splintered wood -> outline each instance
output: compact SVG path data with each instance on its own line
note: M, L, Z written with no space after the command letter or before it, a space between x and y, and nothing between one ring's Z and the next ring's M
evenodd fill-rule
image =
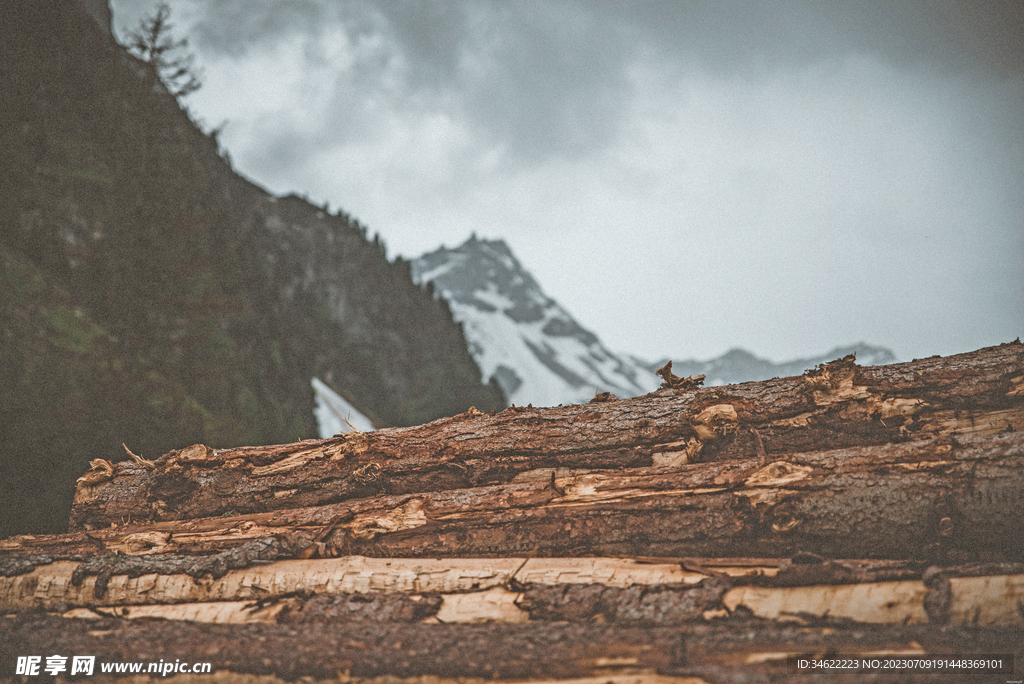
M847 357L801 376L724 387L667 389L629 400L551 408L511 408L492 416L476 411L416 427L378 430L277 446L215 450L199 444L163 455L152 469L127 460L114 464L100 460L94 477L80 483L71 515L71 530L308 507L387 494L397 495L507 484L526 473L545 468L600 471L765 458L792 453L890 444L912 440L1024 431L1024 345L1013 344L954 356L862 369Z
M638 682L807 681L790 663L795 654L857 655L1002 654L1024 659L1024 348L1019 342L960 355L864 369L849 356L795 377L711 389L662 369L662 390L625 401L609 395L575 407L509 409L489 416L475 410L431 424L273 446L219 450L196 444L151 460L136 456L121 462L97 458L79 482L68 534L0 539L0 664L59 647L112 660L195 660L201 652L216 666L202 681L470 682L498 679L521 682ZM874 673L870 681L907 681L908 672ZM916 672L914 681L950 681L946 675ZM866 681L850 673L829 680Z
M803 551L831 557L916 559L922 561L1021 560L1023 550L1016 531L1024 528L1024 508L1015 505L1024 489L1024 471L1019 466L1024 432L989 436L941 437L897 444L778 455L766 465L756 458L689 464L670 469L643 468L578 472L500 485L402 495L382 495L305 508L158 523L125 525L44 538L14 538L0 543L0 549L44 553L95 553L99 550L136 555L221 552L271 535L285 535L307 555L326 557L354 555L400 557L556 555L747 556L791 555Z

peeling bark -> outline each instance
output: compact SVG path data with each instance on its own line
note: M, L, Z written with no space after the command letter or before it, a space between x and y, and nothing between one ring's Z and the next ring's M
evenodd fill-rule
M965 354L862 369L844 358L802 376L714 388L667 388L634 399L552 408L511 408L492 416L475 411L416 427L384 430L276 446L214 450L200 444L165 454L152 469L135 460L112 464L101 459L79 485L71 515L71 529L96 529L116 524L178 520L323 505L378 495L403 495L504 484L529 471L546 468L568 471L677 466L688 463L758 458L767 462L793 452L883 444L937 436L1024 431L1024 344L1009 344Z
M69 617L93 617L103 614L134 619L155 617L221 623L339 621L420 621L435 616L438 622L519 622L531 620L597 620L622 624L662 626L709 620L742 612L773 620L806 622L828 618L865 623L1024 626L1024 564L914 567L903 563L901 580L885 579L898 569L891 562L885 574L853 583L845 572L839 584L824 583L822 575L798 578L760 566L712 566L713 559L689 559L705 568L703 575L672 564L649 565L614 559L462 559L426 562L359 558L315 561L285 561L227 573L218 578L183 575L114 575L99 594L95 577L76 585L72 580L82 565L60 561L13 578L0 578L0 612L47 609L65 613ZM841 565L874 565L866 560Z
M275 446L219 450L196 444L151 462L139 457L118 465L99 458L80 480L69 534L0 539L0 646L0 678L12 675L17 656L90 653L105 661L210 661L216 670L202 681L229 682L316 680L455 684L498 679L585 684L657 682L813 682L821 676L792 671L794 655L1011 654L1024 664L1024 409L1024 345L1014 343L961 355L867 369L843 358L796 377L703 390L663 369L667 387L642 398L547 409L515 408L490 416L474 411L426 425ZM828 681L908 681L909 672L829 674ZM956 681L1003 681L1015 674L958 674ZM913 681L951 681L949 674L915 674Z
M453 594L532 584L594 583L621 588L637 585L696 584L711 575L685 571L676 563L637 563L629 559L590 558L406 559L347 558L281 562L230 571L218 579L183 574L113 575L102 597L96 596L96 577L87 577L78 586L71 581L80 564L62 560L38 567L30 573L0 578L0 611L89 606L126 606L153 603L179 604L187 602L258 601L300 594L382 593ZM763 571L761 567L716 567L714 572L736 576Z
M792 454L763 466L759 459L685 465L676 469L638 469L555 477L505 485L407 495L387 495L324 506L267 513L112 528L47 537L15 537L0 543L0 549L23 553L130 553L138 534L162 540L159 545L145 547L143 553L214 553L263 537L287 535L297 557L351 555L405 557L609 555L632 556L793 556L803 551L829 558L913 559L928 562L1024 561L1024 510L1018 505L1024 485L1024 432L982 437L943 438L895 445Z
M722 597L731 586L724 578L712 577L695 586L660 585L652 586L635 585L627 588L611 587L597 584L539 585L528 587L517 602L518 607L528 612L531 620L564 620L573 621L596 620L625 625L656 626L674 625L703 620L706 612L723 608Z
M427 618L436 616L444 601L440 595L412 595L375 592L371 594L322 595L294 602L276 619L279 624L326 623L367 621L382 622L420 622Z

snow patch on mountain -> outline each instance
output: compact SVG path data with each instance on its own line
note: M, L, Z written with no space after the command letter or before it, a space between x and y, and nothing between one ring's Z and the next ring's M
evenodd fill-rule
M586 402L598 392L610 391L622 398L646 393L658 387L659 379L641 363L608 350L592 332L584 328L561 306L545 294L529 272L522 266L503 240L480 240L475 235L455 249L440 248L412 262L413 279L420 284L433 283L436 292L448 302L454 318L463 325L470 351L480 367L485 379L496 378L512 404L546 406Z
M349 402L338 394L322 381L314 377L311 381L315 399L314 414L317 423L319 438L326 439L338 434L352 432L354 428L362 433L374 430L372 422Z

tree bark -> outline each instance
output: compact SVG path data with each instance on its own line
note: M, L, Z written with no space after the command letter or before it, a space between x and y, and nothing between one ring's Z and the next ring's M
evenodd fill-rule
M1024 345L1010 344L967 354L864 369L845 358L798 377L720 388L670 387L637 399L549 409L511 409L487 417L475 411L427 425L283 445L217 451L198 444L157 459L114 464L98 458L80 481L73 517L77 528L68 534L0 539L0 673L11 676L18 657L95 654L99 662L211 662L210 681L325 679L452 683L470 678L549 682L813 682L821 675L795 671L792 656L991 655L1024 661L1024 514ZM829 674L828 681L1004 681L1016 674L903 670Z
M646 468L559 476L554 470L534 471L533 476L512 484L406 495L386 495L315 507L236 516L119 527L47 537L15 537L0 543L0 551L60 554L135 553L215 553L276 535L279 547L268 560L285 557L358 555L384 557L533 556L723 556L786 557L805 551L828 558L884 558L947 562L1024 560L1024 510L1018 505L1024 485L1024 432L991 436L943 438L899 444L792 454L766 464L760 459L732 460L662 469Z
M200 444L165 454L151 468L141 461L116 463L100 460L79 484L71 516L71 529L96 529L116 524L179 520L319 506L379 495L408 495L512 483L520 475L543 468L559 468L559 472L651 467L759 459L766 463L795 452L875 445L941 436L1024 431L1024 345L1013 343L960 355L875 367L861 367L843 358L801 376L731 386L696 389L664 389L630 400L552 408L513 407L493 416L474 411L413 428L388 429L278 446L214 450Z
M132 621L105 617L92 620L72 620L30 613L16 618L0 617L0 671L11 677L18 656L95 654L98 672L104 663L210 663L212 672L275 676L291 682L300 677L336 680L340 677L472 677L486 679L525 679L539 682L582 677L615 677L630 673L651 676L699 677L708 682L743 681L818 681L812 676L791 673L789 656L803 654L883 657L887 654L1000 654L1022 658L1023 630L962 627L849 625L835 620L821 625L799 625L740 618L682 627L636 627L588 622L462 625L385 623L381 622L219 625L169 621ZM904 671L865 681L907 681L908 672ZM922 681L950 681L948 675L926 676ZM846 681L864 681L864 675L855 675ZM957 681L980 681L960 674ZM995 681L990 673L982 681Z
M420 620L433 616L444 622L598 619L617 622L662 625L698 621L743 608L759 617L778 619L800 615L879 623L910 624L920 623L1024 626L1024 616L1016 605L1024 599L1024 563L929 566L916 562L851 560L835 562L801 553L792 559L614 559L610 558L376 559L361 557L277 562L216 573L212 567L199 573L161 565L118 567L102 582L97 565L65 561L41 563L24 573L0 578L0 611L51 610L100 610L123 617L158 617L213 622L277 621L282 610L295 612L294 622L323 619L377 619L382 621Z

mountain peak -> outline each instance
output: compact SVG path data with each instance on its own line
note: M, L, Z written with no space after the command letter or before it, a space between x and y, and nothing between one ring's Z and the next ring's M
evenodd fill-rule
M521 267L506 242L500 238L496 239L479 239L475 232L457 249L472 250L477 250L482 252L491 251L501 257L511 258L516 263L517 267Z
M578 323L567 310L546 294L503 239L481 239L474 233L456 248L441 247L412 261L413 278L422 285L432 281L436 292L448 302L455 319L462 323L470 351L486 379L495 378L512 404L549 405L586 402L600 391L609 391L623 398L655 390L659 383L653 372L668 359L650 365L639 358L612 353L601 342L598 336ZM817 365L856 352L859 365L880 365L897 360L889 349L860 343L846 347L837 347L821 357L799 359L778 363L759 357L744 348L733 348L713 360L676 359L674 369L680 376L706 375L706 386L728 384L800 374Z
M440 295L448 301L454 317L463 324L470 349L486 378L495 377L512 403L546 405L586 402L598 391L610 391L622 397L645 393L657 387L656 379L635 361L616 355L603 346L596 335L582 326L562 307L545 293L530 273L521 264L505 241L481 239L474 233L458 247L437 249L412 262L414 280L422 284L432 282Z

